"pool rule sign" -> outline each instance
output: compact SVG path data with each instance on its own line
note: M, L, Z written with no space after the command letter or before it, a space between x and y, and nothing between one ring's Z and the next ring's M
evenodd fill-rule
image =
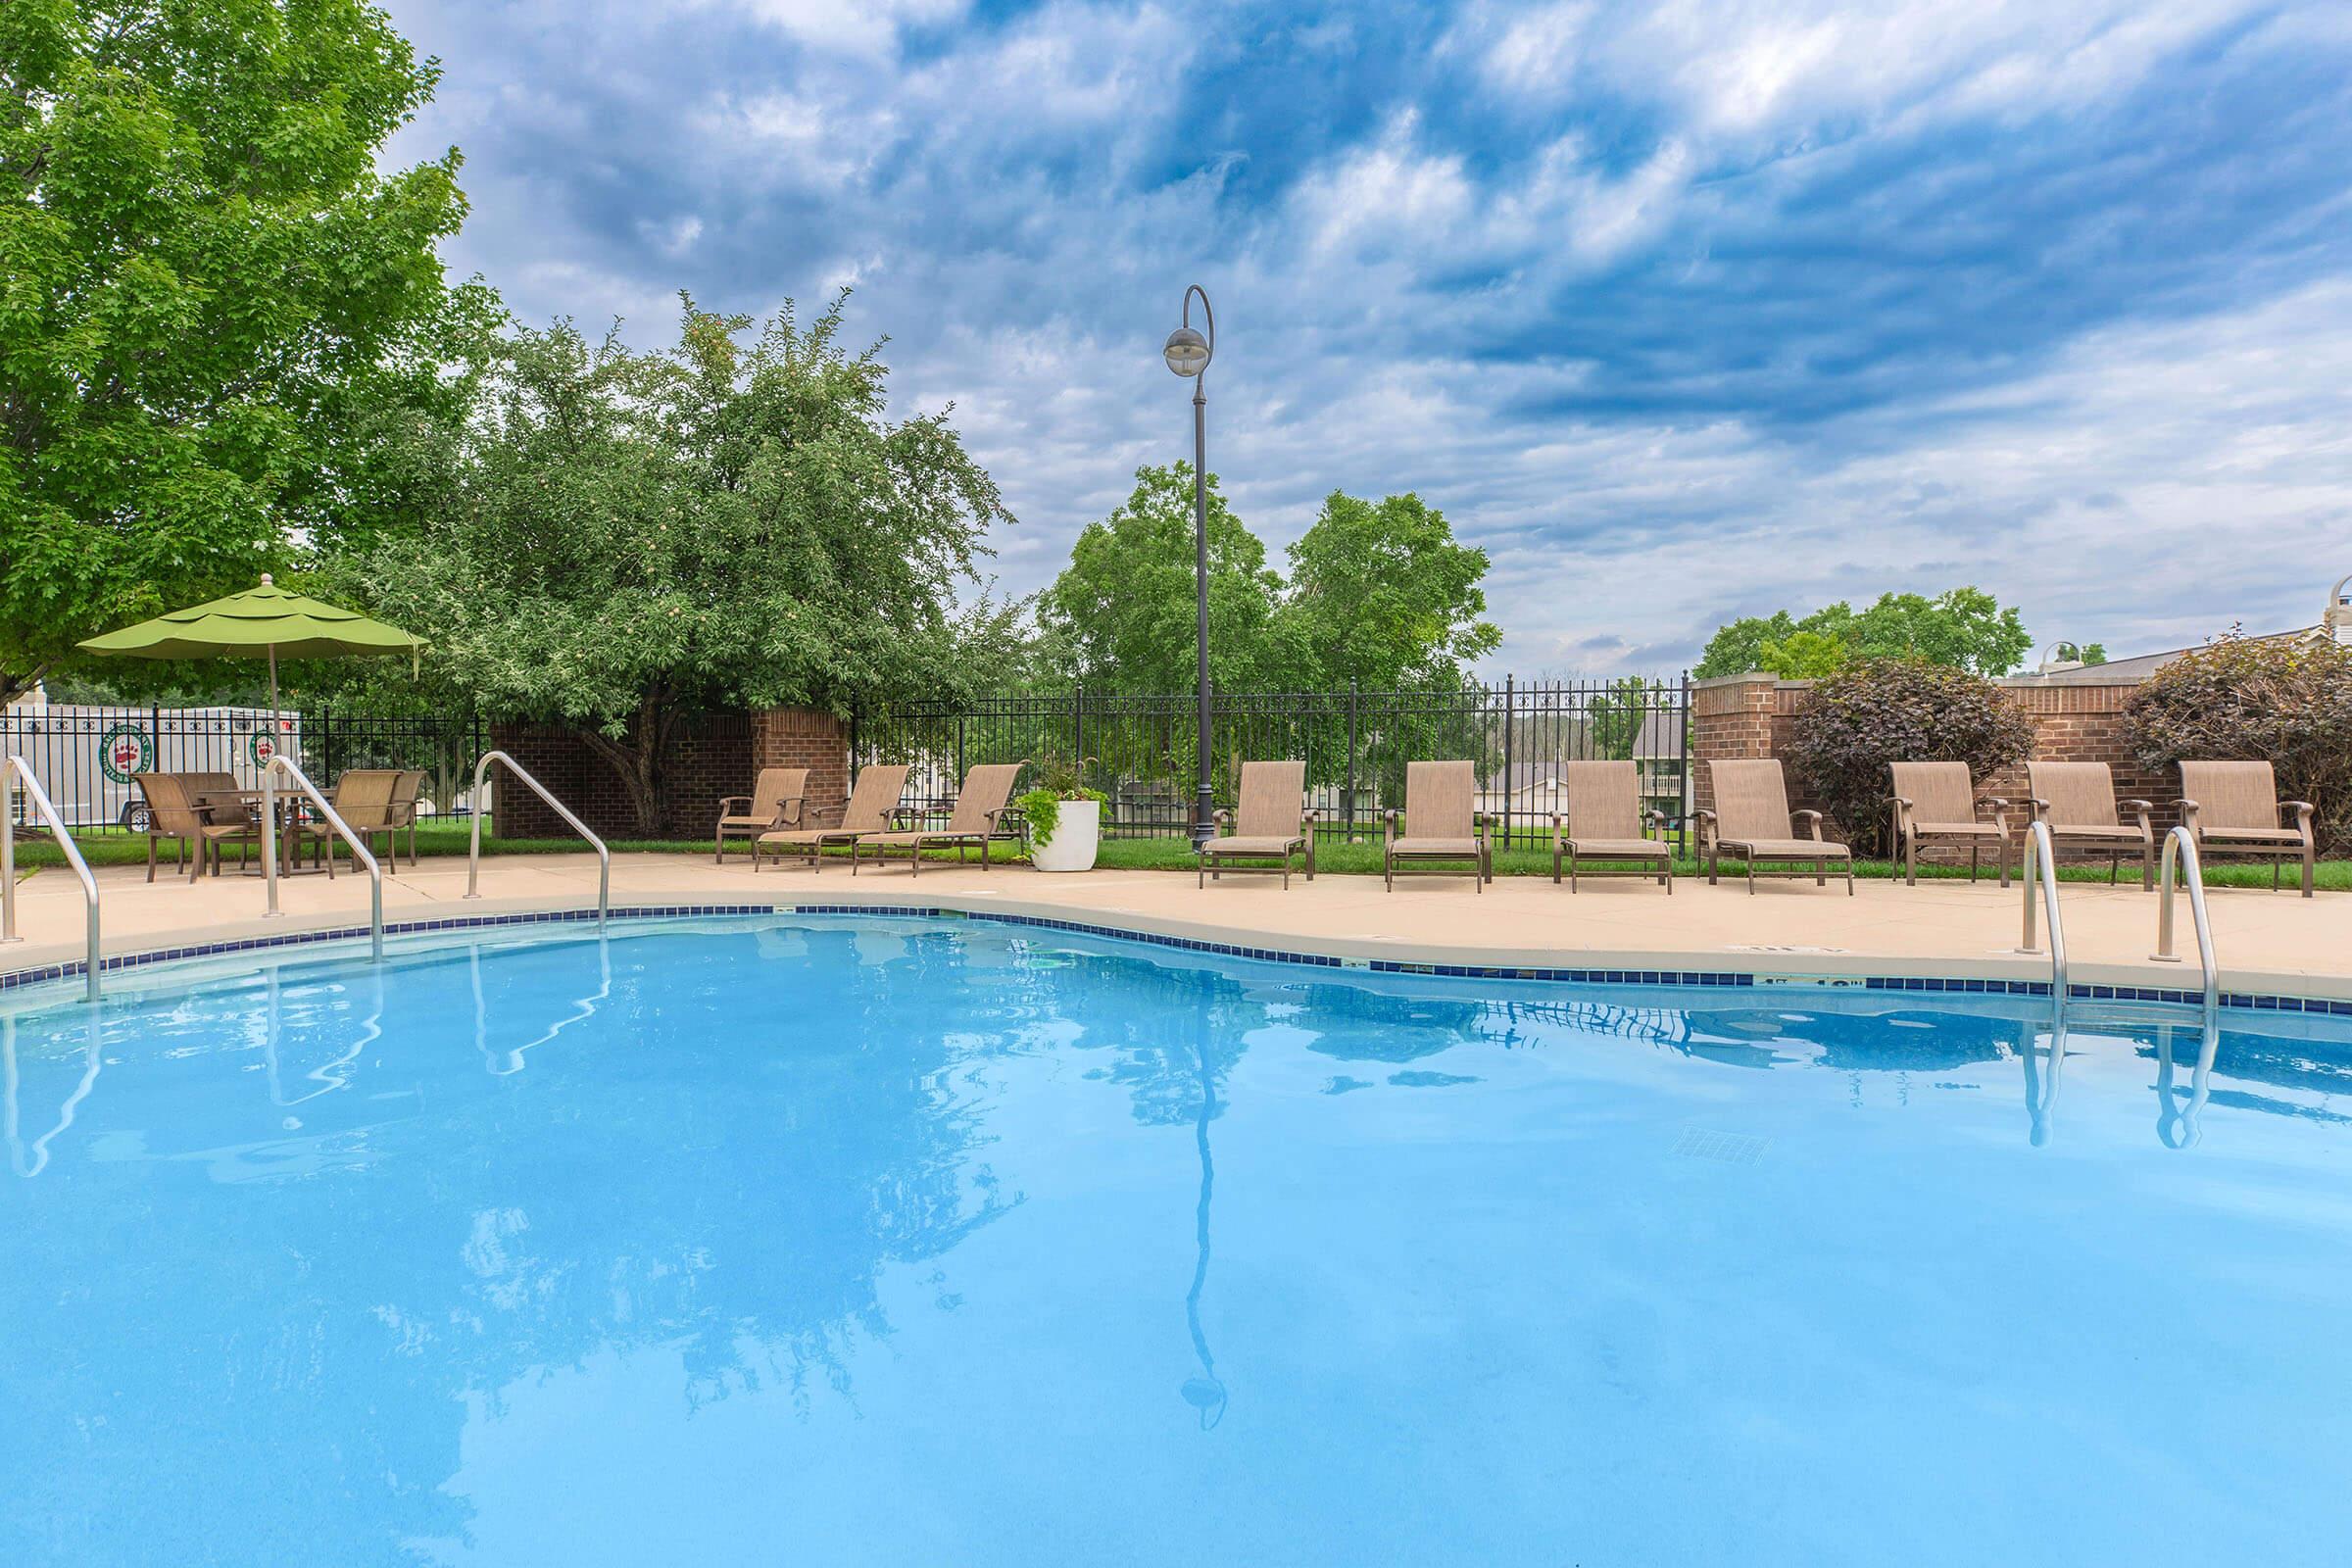
M101 771L110 782L120 785L129 785L136 774L151 770L154 761L155 742L146 729L134 723L123 722L112 726L100 737L98 749Z

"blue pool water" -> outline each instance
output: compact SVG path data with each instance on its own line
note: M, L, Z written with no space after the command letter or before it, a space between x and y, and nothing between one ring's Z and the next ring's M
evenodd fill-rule
M282 1565L1512 1563L2341 1563L2352 1508L2352 1041L2339 1022L2262 1016L2222 1037L2205 1072L2195 1025L2079 1015L2054 1081L2047 1005L1810 991L1611 991L1384 977L1243 962L973 922L862 918L738 922L541 943L498 940L204 978L156 974L103 1005L8 1004L0 1259L0 1563Z

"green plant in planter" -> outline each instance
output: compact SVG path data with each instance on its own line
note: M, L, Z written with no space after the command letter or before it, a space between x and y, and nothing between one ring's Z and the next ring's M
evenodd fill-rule
M1045 760L1034 765L1038 785L1015 799L1014 805L1020 809L1029 826L1034 848L1049 845L1058 824L1058 807L1064 801L1091 801L1102 803L1108 799L1104 793L1088 788L1081 782L1083 769L1094 759L1083 759L1076 761Z

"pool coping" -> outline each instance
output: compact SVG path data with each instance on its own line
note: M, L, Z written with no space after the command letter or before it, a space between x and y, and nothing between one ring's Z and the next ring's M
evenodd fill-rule
M613 921L791 915L956 918L1137 941L1181 951L1318 968L1513 982L1755 988L1803 987L1867 991L2048 997L2052 982L2018 972L2047 968L2047 959L2021 956L1932 958L1792 951L1695 954L1546 949L1449 948L1374 938L1274 937L1234 927L1125 911L1089 911L1093 918L1072 918L1061 906L977 893L931 894L906 890L820 899L789 896L758 900L633 902L612 906ZM340 919L289 917L287 929L203 942L169 942L101 956L101 974L176 961L365 940L369 928ZM2352 1016L2352 978L2223 966L2222 1004L2228 1008ZM386 938L472 929L594 924L596 910L503 900L499 906L465 914L386 921ZM2147 985L2144 966L2085 963L2075 968L2069 999L2197 1004L2199 989ZM78 979L87 971L81 956L50 956L52 947L30 963L0 971L0 993Z

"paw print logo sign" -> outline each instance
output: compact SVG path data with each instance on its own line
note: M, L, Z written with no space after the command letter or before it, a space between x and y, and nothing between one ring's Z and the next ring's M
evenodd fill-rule
M151 770L155 756L155 740L144 728L134 723L124 722L110 727L99 739L98 747L100 767L105 778L114 784L124 785L130 784L136 774Z

